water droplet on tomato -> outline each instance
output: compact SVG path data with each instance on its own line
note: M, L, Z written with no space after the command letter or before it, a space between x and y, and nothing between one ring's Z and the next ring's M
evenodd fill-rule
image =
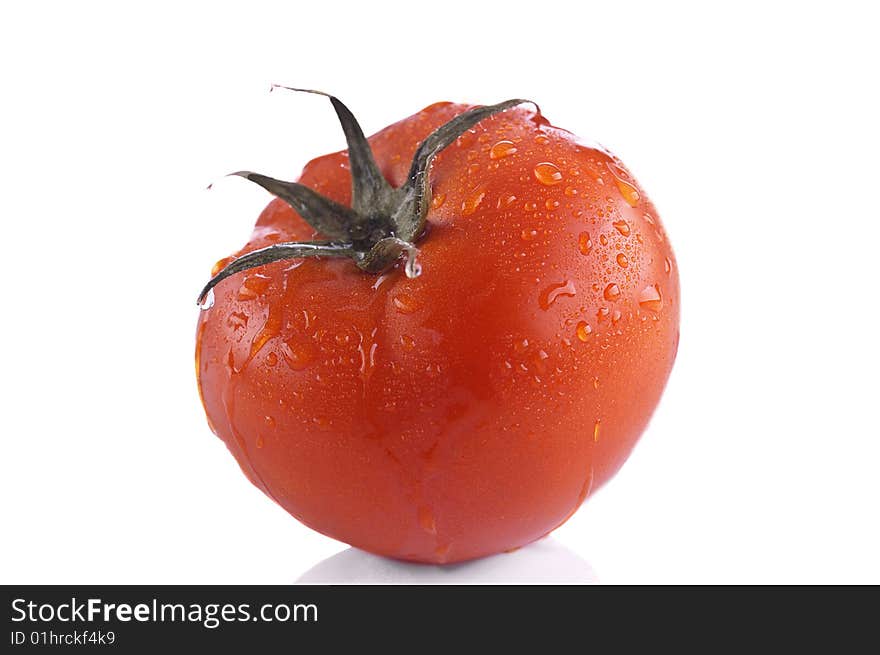
M576 334L579 340L586 343L589 339L592 332L592 327L587 323L581 320L576 327Z
M545 202L545 206L547 210L551 211L559 207L560 204L558 200L553 199L547 199Z
M578 248L582 255L587 255L591 252L593 245L590 236L587 232L581 232L578 238Z
M547 372L547 368L546 361L550 356L542 349L533 355L532 359L532 363L537 373L542 375Z
M261 435L257 435L255 442L256 448L261 449L263 448L265 444L264 437Z
M616 184L621 195L627 203L632 207L636 207L640 199L640 195L637 189L629 182L623 176L630 177L614 165L608 162L607 167L614 177Z
M554 164L549 162L544 162L537 164L534 168L534 175L539 182L548 186L552 186L560 183L563 179L563 175L559 168Z
M638 300L640 306L648 310L659 313L662 308L662 297L658 285L648 285L640 292Z
M540 306L543 310L547 310L558 298L564 296L573 297L576 293L576 288L573 282L569 280L562 283L556 284L546 288L541 294L539 301Z
M235 330L239 329L246 328L248 323L248 316L241 312L233 312L227 319L227 324Z
M539 144L540 145L545 145L549 143L550 141L549 137L544 134L540 133L535 137L535 142Z
M265 293L270 284L270 279L263 275L255 274L245 278L238 292L238 300L252 300Z
M407 335L403 335L400 337L400 341L402 348L406 351L412 351L415 346L415 342L413 338Z
M302 342L295 340L290 340L282 343L280 348L282 356L290 368L296 371L300 371L306 369L311 363L314 358L312 347L306 342Z
M632 207L636 207L641 196L634 186L619 178L615 178L616 183L621 195L627 203Z
M215 301L215 297L213 289L211 288L199 304L200 310L204 311L209 309L213 306Z
M406 253L406 258L404 271L407 278L414 279L420 276L422 272L422 267L417 258L418 251L415 247L411 247Z
M619 253L616 258L618 265L623 268L627 268L629 265L629 261L627 257L624 253Z
M267 426L268 427L274 429L276 425L276 421L273 417L269 415L265 415L264 420Z
M612 313L611 315L611 319L612 323L617 323L620 319L621 318L621 314L620 310L615 309Z
M517 152L517 149L513 142L506 140L501 140L492 146L489 152L490 159L501 159L509 156Z
M567 186L564 190L565 195L570 197L578 195L578 191L575 187L571 186Z
M666 274L668 274L671 272L672 264L670 258L666 257L664 261L664 269Z
M212 268L211 272L211 276L214 277L230 263L236 258L232 256L230 256L221 259L216 262Z
M408 294L402 292L397 294L392 298L392 302L395 308L400 312L406 314L412 314L420 308L420 304L413 297Z
M452 545L448 543L443 543L437 545L434 550L434 554L440 564L446 561L449 551Z
M609 301L614 301L618 299L620 295L620 289L618 285L614 283L609 283L605 288L603 294L604 298Z
M537 230L533 229L524 229L521 233L521 238L525 241L530 241L534 239L538 234Z
M606 307L600 307L597 313L597 322L604 322L609 317L610 313L610 309Z
M379 289L383 283L391 277L391 272L387 272L389 273L384 273L378 276L375 281L371 287L374 291Z
M423 530L431 534L437 534L436 525L434 516L432 510L428 507L424 506L420 506L418 510L418 523Z
M524 203L524 207L525 211L532 212L536 211L537 207L537 203L532 201L531 201Z
M630 232L630 228L627 222L622 220L613 222L613 226L621 235L625 236L629 236Z
M433 209L437 209L442 206L445 201L446 197L446 193L441 193L432 195L431 205Z
M462 203L461 209L464 216L470 215L474 213L482 202L486 194L486 190L484 186L478 186L469 193Z
M245 365L262 349L269 340L275 337L280 333L281 327L281 317L278 311L274 311L270 308L266 321L263 326L253 339L247 361Z
M600 240L600 244L604 246L607 245L608 241L607 237L605 234L601 234L599 240Z
M594 443L599 441L600 428L601 420L596 419L598 420L595 421L593 432L593 439Z
M266 362L268 366L272 367L277 366L278 358L275 352L270 352L266 358Z

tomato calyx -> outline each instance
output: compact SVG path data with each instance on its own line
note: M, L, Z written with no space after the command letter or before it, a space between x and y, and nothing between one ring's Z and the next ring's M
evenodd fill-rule
M381 173L365 135L351 111L334 96L320 91L272 85L273 87L325 96L329 99L336 113L346 138L352 181L352 207L346 207L302 184L280 180L249 171L230 173L252 181L286 202L313 228L329 239L309 242L282 242L250 252L234 260L216 274L199 293L198 302L202 303L214 286L229 276L276 261L307 257L343 257L352 259L362 271L379 274L391 267L402 256L406 257L405 274L416 278L422 271L415 258L418 252L415 242L423 235L431 198L431 188L428 172L433 158L466 131L485 118L531 100L513 99L491 105L474 108L460 114L435 130L417 148L406 180L399 188L392 187Z

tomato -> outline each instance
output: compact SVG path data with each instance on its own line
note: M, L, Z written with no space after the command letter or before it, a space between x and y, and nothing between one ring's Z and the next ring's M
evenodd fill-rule
M306 526L359 548L394 558L426 562L457 562L530 544L559 526L622 465L649 421L673 365L679 337L679 284L676 263L656 209L619 158L550 124L534 106L514 101L474 117L474 107L439 102L365 140L344 104L332 98L349 140L349 149L308 162L296 186L242 173L278 194L259 216L249 243L214 268L213 305L199 313L196 361L199 388L211 429L224 441L251 482ZM437 137L428 136L457 117L473 117ZM424 196L411 200L419 184Z

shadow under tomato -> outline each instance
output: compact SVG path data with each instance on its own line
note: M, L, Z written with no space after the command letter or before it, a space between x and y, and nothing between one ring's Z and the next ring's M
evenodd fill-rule
M462 563L441 566L403 562L378 556L353 548L347 549L320 562L300 576L295 584L542 584L598 584L598 578L589 563L572 551L551 538L547 538L515 551Z

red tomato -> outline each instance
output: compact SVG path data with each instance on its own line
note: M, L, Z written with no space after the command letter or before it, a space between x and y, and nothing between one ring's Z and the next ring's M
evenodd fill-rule
M362 549L390 557L427 562L455 562L512 549L539 539L560 525L623 464L649 420L671 371L679 337L679 284L675 259L655 209L625 166L610 153L550 124L532 106L520 104L483 118L438 153L427 173L432 195L417 235L419 277L407 278L394 250L372 274L360 258L288 258L232 273L216 282L213 305L199 314L196 363L200 391L211 428L225 442L250 480L292 515L315 530ZM463 105L439 102L368 139L382 176L395 188L406 184L416 149L434 130L469 109ZM261 213L251 238L236 258L277 243L313 241L316 232L288 203L276 198ZM299 183L347 207L352 204L352 165L346 151L317 158L305 167ZM383 203L363 196L356 202L362 213ZM217 273L234 258L218 262Z

